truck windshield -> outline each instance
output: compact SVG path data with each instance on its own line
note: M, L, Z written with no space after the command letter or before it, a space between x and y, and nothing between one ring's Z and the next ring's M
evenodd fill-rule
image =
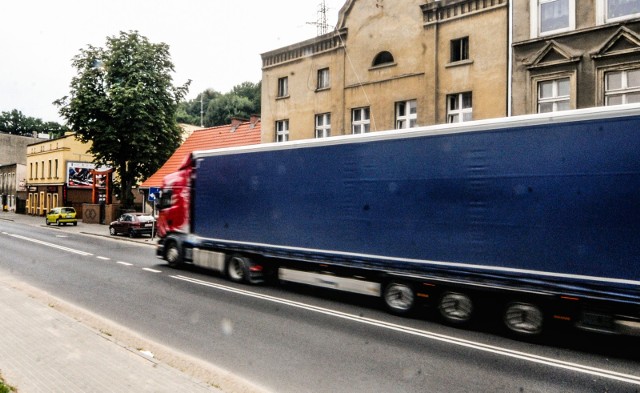
M160 191L160 197L159 202L157 206L157 208L161 210L167 208L171 206L172 192L172 190L168 189L164 189Z

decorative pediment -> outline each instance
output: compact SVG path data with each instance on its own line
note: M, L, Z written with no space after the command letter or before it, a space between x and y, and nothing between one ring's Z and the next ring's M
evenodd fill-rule
M529 69L538 68L575 63L579 62L582 57L582 52L576 50L550 39L543 48L533 55L529 60L524 62Z
M598 58L631 54L640 52L640 35L626 27L623 26L614 34L607 39L600 47L597 51L592 53L591 57L595 59Z

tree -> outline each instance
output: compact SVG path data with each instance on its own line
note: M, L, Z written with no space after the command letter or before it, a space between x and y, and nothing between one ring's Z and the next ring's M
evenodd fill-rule
M0 132L25 136L32 136L35 134L48 134L53 138L63 135L67 128L55 122L44 122L40 119L26 116L20 111L15 109L10 112L0 112Z
M179 113L178 118L180 122L196 125L200 125L201 117L201 103L204 110L204 126L208 127L229 124L231 117L238 117L247 118L254 114L260 114L261 100L261 83L244 82L235 86L230 92L223 94L209 88L192 100L179 103Z
M136 31L122 32L117 36L108 37L105 48L99 48L90 45L73 58L72 64L79 74L72 78L70 95L53 102L60 108L59 112L82 142L92 142L90 152L94 155L96 164L110 166L116 170L118 179L116 183L119 198L125 209L133 206L132 187L155 172L179 146L181 131L176 122L177 105L187 92L190 81L179 87L173 86L171 74L175 69L170 59L169 46L164 43L154 44Z

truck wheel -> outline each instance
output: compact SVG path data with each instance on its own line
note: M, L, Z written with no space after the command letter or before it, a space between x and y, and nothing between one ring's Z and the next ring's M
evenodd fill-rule
M544 323L544 315L541 309L537 306L533 304L520 302L512 302L506 306L503 320L505 325L509 330L509 331L518 335L529 336L534 336L539 334L542 332Z
M392 281L385 286L383 294L383 299L385 304L389 311L397 315L406 315L411 312L415 305L415 293L412 287L408 284L396 281Z
M238 255L233 255L227 263L226 268L226 274L229 279L233 282L239 283L242 282L247 282L250 274L249 269L250 261L246 258L242 256Z
M166 244L165 255L165 259L170 267L174 267L175 268L182 264L182 255L181 250L175 241L171 241Z
M438 304L438 309L443 319L448 323L454 325L462 325L467 323L472 319L474 309L472 300L468 295L461 293L448 291L442 295Z

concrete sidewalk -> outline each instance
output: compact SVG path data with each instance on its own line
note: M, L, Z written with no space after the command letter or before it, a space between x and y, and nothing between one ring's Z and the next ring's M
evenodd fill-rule
M17 388L18 393L51 392L252 392L263 390L236 377L231 373L162 345L147 340L121 326L70 304L17 280L9 272L0 271L0 372L7 384ZM108 226L78 222L78 226L61 226L59 230L91 235L109 236ZM44 218L0 212L0 226L4 220L27 225L44 226ZM149 238L130 239L125 237L114 237L125 241L148 242Z

